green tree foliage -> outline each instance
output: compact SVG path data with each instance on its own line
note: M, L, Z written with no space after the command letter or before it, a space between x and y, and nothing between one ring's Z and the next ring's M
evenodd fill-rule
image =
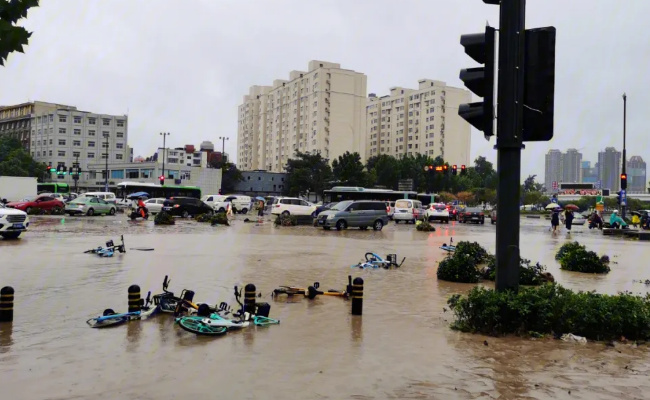
M15 25L21 19L27 17L28 10L33 7L38 7L40 1L36 0L0 0L0 66L4 66L4 63L7 59L10 53L15 52L24 53L23 46L27 45L32 33L20 26Z
M235 164L227 162L222 165L222 183L221 185L223 194L235 192L235 185L239 182L243 181L243 177L241 171L237 168Z
M329 188L332 177L332 170L326 159L322 157L320 153L314 154L304 153L297 151L294 158L288 160L286 170L288 175L287 182L285 186L285 193L289 195L296 196L307 190L313 193L322 194L323 190Z
M398 187L398 181L400 178L400 173L399 160L389 155L380 155L369 158L366 164L366 168L369 174L369 181L375 186L382 186L388 189L396 190Z
M332 162L332 170L334 178L337 181L342 185L347 186L357 186L364 187L371 183L368 178L368 174L364 169L360 154L356 152L352 153L346 151L343 155L340 156Z
M36 177L40 182L47 176L46 164L35 161L27 151L22 146L19 140L7 137L0 137L0 175L27 177Z

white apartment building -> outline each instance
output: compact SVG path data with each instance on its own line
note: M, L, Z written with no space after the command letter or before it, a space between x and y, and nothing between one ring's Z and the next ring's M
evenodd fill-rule
M361 73L341 68L340 64L314 60L309 62L307 71L290 71L289 80L275 80L272 86L252 86L239 107L238 114L238 165L243 170L267 170L275 172L284 172L287 161L298 151L315 153L320 152L323 156L331 161L347 151L358 152L363 158L366 154L365 125L365 99L367 87L367 76Z
M36 160L53 166L64 165L70 168L77 158L82 170L87 170L89 164L105 162L108 156L108 164L130 162L131 152L127 144L128 134L128 119L127 115L117 116L80 111L73 107L61 108L40 114L36 113L32 115L30 141L30 150L32 157ZM65 179L65 176L59 175L54 179Z
M447 86L445 82L426 79L421 79L417 90L393 86L390 90L390 94L382 97L370 94L367 101L366 124L366 158L385 154L395 157L410 155L423 154L433 158L440 156L449 164L470 165L471 126L458 115L459 104L471 102L471 93L463 89Z

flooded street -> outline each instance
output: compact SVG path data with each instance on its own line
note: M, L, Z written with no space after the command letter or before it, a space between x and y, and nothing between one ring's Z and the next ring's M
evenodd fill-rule
M437 263L446 255L438 247L452 239L476 241L494 253L495 227L490 225L436 224L436 233L416 232L413 225L391 224L382 231L325 231L308 226L276 228L269 220L260 225L236 220L230 228L179 220L175 226L154 226L152 221L131 222L120 216L93 218L36 217L30 231L17 241L0 241L0 286L11 285L16 289L14 324L0 324L0 387L6 399L178 399L201 398L266 399L493 399L650 399L650 353L647 346L566 343L551 339L496 338L455 332L448 327L453 315L443 311L449 295L468 291L473 285L437 281ZM218 337L198 337L175 326L169 313L109 329L90 329L84 322L106 308L127 311L127 287L136 283L145 292L160 293L165 274L172 280L168 289L178 294L185 288L196 291L195 302L234 303L233 286L254 283L271 307L270 317L282 320L280 325L250 328ZM547 220L522 219L521 256L545 264L559 283L569 288L611 293L626 290L646 294L648 287L632 280L650 279L647 263L650 243L604 237L582 225L574 228L573 239L612 259L611 274L599 276L560 271L553 255L567 239L566 232L552 238ZM321 290L346 288L348 274L365 280L363 317L351 317L349 301L334 297L271 299L270 292L279 285L307 286L320 281ZM351 268L367 251L407 258L401 269L365 271ZM124 233L127 253L104 259L83 252L113 239L117 243ZM139 247L156 248L150 252L130 250Z

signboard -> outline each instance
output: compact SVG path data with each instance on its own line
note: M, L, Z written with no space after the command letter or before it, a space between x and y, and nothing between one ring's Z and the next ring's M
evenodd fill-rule
M603 203L603 199L602 196L598 195L596 198L596 202L599 203Z
M600 179L598 182L597 180L596 187L598 189L602 189L602 182Z
M596 204L596 210L600 212L603 212L604 210L604 204L600 203Z
M621 190L621 204L622 206L626 206L627 204L626 190Z
M552 197L551 200L551 202L557 204L557 200L558 201L556 197Z
M600 195L600 190L596 189L565 189L559 191L558 194L563 195L576 195L591 196L595 196Z
M552 184L552 186L553 190L557 190L558 188L558 183L557 181L553 181Z

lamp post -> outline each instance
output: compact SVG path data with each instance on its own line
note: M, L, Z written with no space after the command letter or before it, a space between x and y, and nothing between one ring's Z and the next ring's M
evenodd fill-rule
M166 136L170 135L170 133L168 132L162 132L159 134L163 136L163 155L162 172L162 176L165 177L165 168L166 148Z
M222 140L222 169L223 167L223 163L224 165L226 161L225 156L225 141L230 139L227 137L223 136L225 137L219 137L220 140Z
M622 171L621 178L625 175L625 179L621 179L621 191L622 190L626 191L627 189L626 161L626 101L627 97L625 93L622 96L624 105L623 122L623 141L622 164ZM626 200L621 205L621 216L625 221L626 211ZM626 199L626 195L621 197Z
M104 155L106 156L105 159L105 192L108 192L108 167L109 147L109 134L105 132L104 136L106 140L105 145L105 151Z

